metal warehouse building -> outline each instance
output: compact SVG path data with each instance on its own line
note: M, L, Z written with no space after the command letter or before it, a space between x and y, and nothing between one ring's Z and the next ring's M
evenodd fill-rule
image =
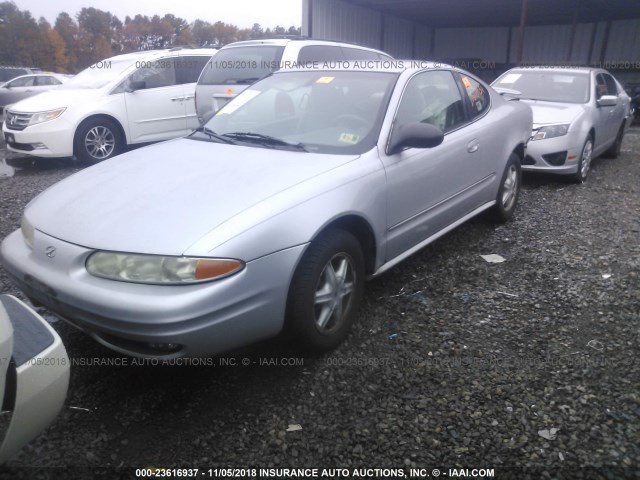
M458 63L461 67L483 69L486 77L496 76L498 72L519 64L570 65L601 65L614 73L622 83L640 82L640 0L303 0L303 34L311 37L352 42L384 50L395 57L405 59L428 59Z

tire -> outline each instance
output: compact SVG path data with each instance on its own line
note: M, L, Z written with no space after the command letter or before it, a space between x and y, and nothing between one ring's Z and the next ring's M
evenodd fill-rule
M303 256L294 274L289 291L287 304L286 327L293 341L305 351L323 351L335 348L346 338L356 315L364 291L364 257L359 243L353 235L343 230L329 230L312 242Z
M572 178L578 183L583 183L586 181L589 171L592 159L593 153L593 139L591 135L589 135L584 143L579 162L578 163L578 169Z
M90 119L81 124L77 131L74 140L74 155L81 161L91 164L95 164L119 154L123 150L124 144L122 137L118 128L113 121L105 118L98 118L94 119Z
M624 123L620 128L616 136L616 139L614 143L606 152L606 156L610 158L614 159L618 158L621 152L621 148L625 132L624 127Z
M500 223L505 223L512 217L516 207L520 193L522 178L521 162L519 157L513 152L509 158L502 176L499 190L496 199L496 203L491 211L493 221Z

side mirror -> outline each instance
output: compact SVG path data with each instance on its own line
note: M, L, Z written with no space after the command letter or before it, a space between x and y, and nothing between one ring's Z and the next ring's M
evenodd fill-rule
M607 107L616 106L618 102L618 100L617 96L609 95L604 95L599 99L597 101L597 105L600 107Z
M129 91L132 92L146 88L146 81L142 80L138 80L140 81L130 81L129 84Z
M438 128L430 124L422 123L409 123L402 126L393 132L388 149L388 154L391 155L398 153L406 148L432 148L442 144L444 137L444 133Z

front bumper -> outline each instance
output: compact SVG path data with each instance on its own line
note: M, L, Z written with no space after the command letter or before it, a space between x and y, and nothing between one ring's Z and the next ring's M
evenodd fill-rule
M13 152L48 158L57 157L69 157L73 155L73 143L75 127L62 116L53 120L34 125L28 126L23 130L16 130L8 128L5 121L2 128L3 136L9 150ZM41 143L45 148L34 148Z
M577 173L578 169L578 165L586 137L586 134L581 134L577 132L570 132L566 135L549 139L537 140L530 140L527 145L526 156L522 166L522 171L533 171L567 175ZM560 165L555 165L543 156L557 154L555 153L566 152L564 162Z
M87 258L93 250L68 243L35 231L33 249L29 249L24 242L20 231L15 231L5 239L0 248L0 253L5 269L22 290L36 302L41 303L63 319L83 330L100 343L118 352L142 358L169 358L206 356L222 352L277 335L283 327L288 288L296 265L306 245L297 246L248 262L244 270L230 277L204 284L172 286L144 285L107 280L91 276L84 267ZM148 344L179 344L179 349L166 352ZM46 257L45 250L52 247L56 249L55 258Z

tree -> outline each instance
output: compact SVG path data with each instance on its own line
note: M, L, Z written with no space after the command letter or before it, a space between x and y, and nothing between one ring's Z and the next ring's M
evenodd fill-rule
M64 48L67 61L66 65L67 71L74 72L78 71L79 33L79 29L77 24L73 18L66 12L61 12L58 16L54 25L54 30L62 40L64 44Z

